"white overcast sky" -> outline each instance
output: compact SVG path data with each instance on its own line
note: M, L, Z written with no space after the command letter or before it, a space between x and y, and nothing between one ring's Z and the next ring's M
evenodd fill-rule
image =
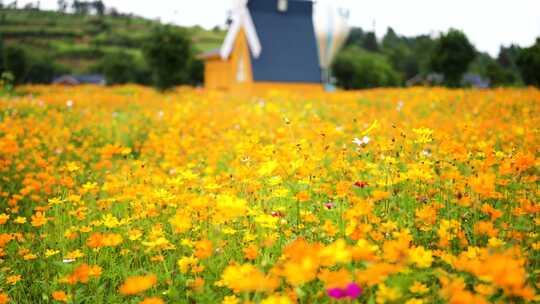
M380 38L390 25L397 33L409 36L424 34L431 34L435 35L452 27L463 30L480 51L486 51L494 56L498 54L500 45L507 45L514 43L524 46L528 46L534 43L536 37L540 37L540 0L383 0L320 0L324 1L341 1L351 10L350 24L354 26L359 26L367 30L372 30L375 24L376 33ZM210 28L216 25L221 25L226 21L227 12L232 6L233 0L154 0L150 1L132 0L104 0L105 5L115 7L122 12L131 13L153 19L159 18L164 22L190 26L195 25L200 25L206 28ZM41 8L46 9L56 9L57 0L41 0ZM19 1L20 6L24 4L32 1Z

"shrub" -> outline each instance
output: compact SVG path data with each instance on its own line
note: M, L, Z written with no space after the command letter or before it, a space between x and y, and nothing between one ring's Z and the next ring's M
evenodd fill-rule
M432 53L430 65L433 71L444 74L446 85L453 87L458 87L460 84L462 76L467 70L470 64L474 60L476 53L474 46L469 41L465 34L460 31L452 29L447 33L442 35L438 40Z
M526 84L535 86L540 87L540 38L538 38L533 46L523 49L519 54L517 60L517 64L523 79Z
M12 73L14 77L15 84L19 84L22 83L26 75L28 68L28 58L26 52L22 48L14 46L9 46L5 48L3 53L4 69Z
M354 89L395 86L399 84L399 77L397 73L392 67L388 60L385 56L364 51L355 47L351 47L339 53L333 65L333 73L337 80L337 84L344 89Z
M152 73L153 83L158 89L163 90L169 89L177 85L189 83L189 77L190 65L193 58L191 42L186 32L175 30L171 27L165 26L163 27L158 27L151 36L143 49L146 61Z

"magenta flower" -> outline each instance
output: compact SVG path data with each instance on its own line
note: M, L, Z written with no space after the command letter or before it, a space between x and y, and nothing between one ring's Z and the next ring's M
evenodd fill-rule
M329 297L336 299L342 299L346 298L355 299L359 297L361 295L362 291L361 287L355 283L351 283L345 288L336 288L328 289L327 292Z

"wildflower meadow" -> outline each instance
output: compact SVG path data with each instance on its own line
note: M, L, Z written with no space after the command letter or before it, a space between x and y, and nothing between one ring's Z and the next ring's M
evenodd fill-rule
M436 88L382 89L353 92L295 94L275 90L255 98L187 88L164 93L137 86L84 87L26 86L23 95L0 98L0 303L262 303L266 304L307 303L532 303L540 301L540 212L539 194L540 90L530 89L453 90Z

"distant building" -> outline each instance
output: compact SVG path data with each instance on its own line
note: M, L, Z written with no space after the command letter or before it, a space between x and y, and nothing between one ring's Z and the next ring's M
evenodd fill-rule
M444 81L444 75L439 73L430 73L426 75L424 75L418 74L412 78L406 81L406 85L410 87L411 86L417 86L421 85L428 86L433 86L442 85Z
M103 86L106 85L106 78L102 75L95 74L91 75L65 75L57 78L53 80L53 84L60 85L65 85L72 86L84 84L91 84Z
M231 26L222 47L199 55L205 62L205 87L209 89L232 90L240 90L247 91L273 89L316 90L322 91L325 72L324 64L328 62L345 39L349 29L342 26L341 35L335 35L340 28L335 26L333 30L325 34L323 47L318 41L314 21L314 2L306 0L243 0L233 13ZM320 59L320 54L327 55L324 60ZM334 43L327 49L322 49L330 43Z
M439 73L430 73L424 76L420 74L417 75L407 81L406 84L408 86L416 86L420 85L429 86L434 86L443 85L444 81L444 75ZM461 85L465 87L484 88L490 88L490 81L481 77L480 75L472 73L467 73L462 76Z
M481 77L480 75L472 73L466 73L462 78L461 84L466 87L485 88L489 88L490 86L490 81Z

